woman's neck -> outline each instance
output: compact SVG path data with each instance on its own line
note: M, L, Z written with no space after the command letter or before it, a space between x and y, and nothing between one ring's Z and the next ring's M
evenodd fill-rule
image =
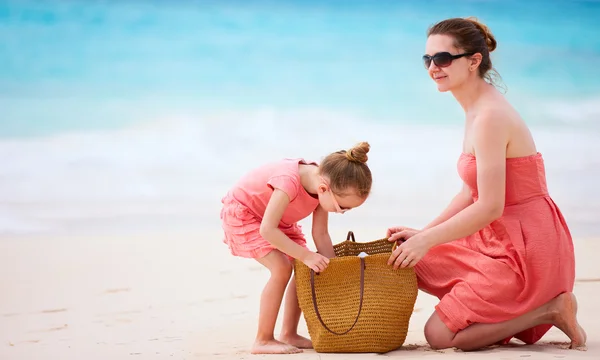
M459 103L465 112L466 113L470 111L477 102L482 94L486 91L490 85L484 80L477 76L475 78L465 81L465 83L458 88L452 90L452 94Z

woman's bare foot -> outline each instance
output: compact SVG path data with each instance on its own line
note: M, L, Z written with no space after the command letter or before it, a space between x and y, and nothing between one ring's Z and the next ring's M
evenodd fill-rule
M290 354L301 353L302 350L292 345L281 342L273 339L273 340L262 341L256 340L251 349L251 354Z
M294 335L282 335L280 336L280 340L285 343L296 347L302 349L312 349L313 347L312 342L311 340L297 334L292 334Z
M553 324L567 335L571 340L571 349L581 348L584 347L587 339L587 335L583 329L579 324L577 320L577 301L575 295L572 293L563 293L551 301L549 305L549 310L553 319Z

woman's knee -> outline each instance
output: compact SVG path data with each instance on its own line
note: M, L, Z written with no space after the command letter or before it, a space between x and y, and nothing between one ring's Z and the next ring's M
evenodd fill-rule
M435 311L425 325L424 332L425 337L427 341L431 348L437 350L449 348L453 346L452 343L455 335L441 320Z

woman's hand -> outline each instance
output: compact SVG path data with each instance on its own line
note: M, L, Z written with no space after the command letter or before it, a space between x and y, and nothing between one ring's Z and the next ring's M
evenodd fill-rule
M388 261L388 265L393 265L394 269L410 267L414 267L425 255L431 247L431 245L426 236L425 233L413 229L407 230L405 228L405 236L408 236L407 240L396 247ZM393 235L399 234L398 232Z
M390 242L403 241L407 240L421 231L416 229L400 226L392 227L387 230L386 236Z

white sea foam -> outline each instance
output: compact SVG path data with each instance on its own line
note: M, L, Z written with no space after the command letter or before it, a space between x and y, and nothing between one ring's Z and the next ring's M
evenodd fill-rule
M330 152L349 147L359 141L370 141L369 163L374 173L373 195L364 206L343 216L332 216L332 223L344 226L365 222L385 226L397 223L420 225L436 215L461 186L456 171L456 161L461 149L462 128L428 125L404 125L376 122L343 113L323 110L281 111L266 109L253 112L234 112L174 117L120 130L63 134L44 138L2 141L0 147L0 233L17 233L39 231L84 231L90 229L110 231L111 227L143 230L154 227L180 227L202 225L218 226L218 210L220 198L240 175L260 163L284 157L301 157L318 160ZM592 191L600 179L600 143L596 134L576 131L533 129L539 147L546 159L551 191L566 214L575 219L590 220L590 211L597 212L600 197Z
M598 120L600 117L600 96L571 101L560 100L554 101L547 101L544 105L543 109L545 113L555 119L567 124L580 125L585 125L597 130L600 128L600 123Z

